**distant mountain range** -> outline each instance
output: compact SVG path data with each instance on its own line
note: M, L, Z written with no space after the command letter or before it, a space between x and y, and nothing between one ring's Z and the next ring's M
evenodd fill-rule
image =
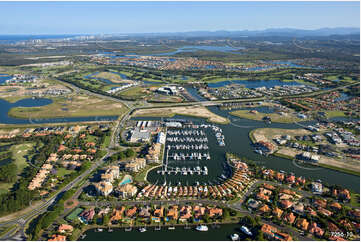
M317 36L344 35L349 35L360 34L360 28L346 27L341 27L337 28L322 28L314 30L308 30L288 28L273 28L262 30L252 30L230 31L221 30L219 31L194 31L184 32L162 33L150 33L128 34L131 36L137 35L138 36L144 35L149 36L177 36L179 35L189 37L233 37L250 36L289 36L294 37Z

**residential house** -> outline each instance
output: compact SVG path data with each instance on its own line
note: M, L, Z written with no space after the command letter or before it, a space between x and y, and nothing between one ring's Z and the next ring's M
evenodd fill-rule
M284 219L287 223L292 224L293 224L296 218L296 216L291 212L289 213L287 213L284 217Z
M296 214L302 215L304 212L304 204L302 203L296 203L298 204L294 204L293 207L293 212L298 213Z
M302 218L299 218L296 222L296 227L305 231L309 230L308 229L309 223L306 219Z
M172 219L177 220L178 218L178 206L174 205L175 206L171 206L168 210L167 217L168 219Z
M79 216L79 220L83 223L88 224L93 218L95 214L95 210L93 209L88 209L90 210L86 210L82 212Z
M113 209L113 211L110 219L110 223L112 223L114 221L118 221L122 219L123 218L124 210L125 212L125 207L123 206L119 209Z
M288 200L281 200L279 203L281 204L282 208L286 209L290 208L293 204L294 203Z
M270 211L271 211L271 210L268 205L265 204L261 206L258 210L259 211L262 213L266 213Z
M180 210L179 220L182 222L185 222L192 217L192 207L190 206L183 206Z
M136 215L137 209L137 208L135 205L134 207L127 210L126 212L126 216L130 218L132 218Z
M269 240L289 241L292 241L292 237L289 235L285 233L281 233L277 228L267 224L263 224L261 228L261 230L266 238Z
M73 230L73 226L66 224L61 224L58 228L58 232L61 233L65 233L72 232Z
M314 223L311 223L309 230L309 232L314 234L319 237L322 237L324 233L324 230L319 227L318 227L317 223L313 222Z
M283 210L277 207L272 211L273 215L274 215L279 219L280 219L283 213Z
M208 210L209 216L210 218L214 217L218 217L222 216L223 212L223 209L219 208L207 208Z
M66 241L66 236L64 235L53 234L50 239L47 240L49 241Z

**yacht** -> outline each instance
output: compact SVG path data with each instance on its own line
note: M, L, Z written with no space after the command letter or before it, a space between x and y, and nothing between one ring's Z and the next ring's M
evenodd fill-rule
M241 229L241 231L247 235L252 236L252 232L245 226L242 226Z
M204 232L208 231L208 227L205 225L198 225L196 228L197 231Z
M238 241L240 238L238 234L233 234L230 236L232 241Z
M175 230L175 227L173 226L169 227L168 226L168 230Z
M140 227L139 232L146 232L147 231L145 227L141 228Z

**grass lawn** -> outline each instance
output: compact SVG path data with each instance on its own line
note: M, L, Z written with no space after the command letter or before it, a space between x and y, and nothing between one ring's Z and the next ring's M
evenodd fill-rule
M360 205L359 200L360 202L360 194L355 193L351 193L351 198L350 203L352 206L356 206L359 207Z
M110 136L106 136L104 140L104 142L101 146L101 149L106 149L106 147L108 147L110 143L110 139L111 137Z
M326 111L325 113L327 118L340 117L346 117L345 113L342 111L337 110L335 111Z
M57 169L57 176L61 177L65 177L64 176L73 172L72 170L68 170L62 167L62 168Z
M9 183L1 182L0 185L0 194L3 194L8 192L9 190L13 185L13 183Z
M134 181L140 182L144 182L145 177L148 171L153 168L161 165L159 164L150 164L148 165L139 173L135 176L134 177Z
M287 114L287 116L278 114L279 113L272 113L268 114L259 112L255 113L250 113L250 111L248 110L238 110L236 111L230 112L230 114L241 118L245 118L248 119L261 121L264 118L262 117L268 116L270 117L272 122L281 123L290 123L302 121L306 121L303 119L301 119L297 117L292 114Z
M9 116L20 118L28 118L30 114L30 116L34 118L39 118L74 117L97 116L105 116L120 115L124 113L127 109L125 106L118 102L111 101L85 95L74 95L70 98L58 97L52 98L53 103L45 106L39 107L19 107L13 108L8 112Z
M14 161L17 166L18 170L17 175L21 174L24 168L28 166L28 162L27 164L26 159L24 156L28 153L28 151L32 149L34 145L34 143L25 143L23 144L15 145L10 148L10 150L13 154Z
M86 140L86 142L96 142L97 138L96 136L91 135L87 135Z

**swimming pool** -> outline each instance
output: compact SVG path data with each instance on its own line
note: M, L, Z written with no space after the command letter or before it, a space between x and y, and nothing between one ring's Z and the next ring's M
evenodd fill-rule
M124 185L128 183L131 183L132 181L132 177L128 175L127 174L119 184L120 185Z

